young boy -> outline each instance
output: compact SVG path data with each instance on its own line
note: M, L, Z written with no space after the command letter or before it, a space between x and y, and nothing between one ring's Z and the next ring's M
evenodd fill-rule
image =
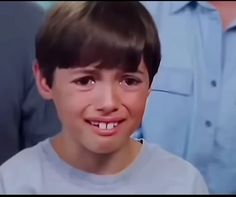
M185 161L165 151L156 145L150 144L145 141L136 141L130 137L140 126L151 84L160 62L160 45L157 31L151 17L144 7L138 2L71 2L59 5L51 14L38 35L36 43L36 55L38 63L35 67L35 74L39 91L43 98L53 100L57 109L58 114L63 126L62 131L56 136L40 143L32 148L26 149L15 156L0 167L0 193L17 194L120 194L198 194L209 193L202 177L196 169Z

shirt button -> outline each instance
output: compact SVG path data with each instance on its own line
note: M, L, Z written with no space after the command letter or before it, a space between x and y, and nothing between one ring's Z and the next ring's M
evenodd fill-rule
M212 125L211 121L207 120L205 122L205 126L207 127L211 127Z
M211 86L214 87L218 86L217 85L216 81L214 80L211 81Z

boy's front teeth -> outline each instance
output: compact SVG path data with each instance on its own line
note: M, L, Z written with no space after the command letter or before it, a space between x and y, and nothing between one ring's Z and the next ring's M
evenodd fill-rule
M115 123L107 123L107 124L103 122L100 122L99 124L99 128L105 130L110 130L117 126L119 124Z
M99 128L102 129L106 129L106 123L101 122L100 124L99 122Z
M93 125L98 127L103 130L110 130L116 127L118 124L117 122L106 123L104 122L91 122L92 124Z

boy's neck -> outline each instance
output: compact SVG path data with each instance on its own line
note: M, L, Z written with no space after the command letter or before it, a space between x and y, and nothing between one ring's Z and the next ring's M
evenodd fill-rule
M131 139L127 146L116 152L108 154L97 154L84 149L84 148L74 144L72 146L71 141L67 142L66 138L62 137L60 134L53 142L53 146L55 150L63 160L70 164L70 165L83 171L100 175L114 175L126 169L136 158L140 151L142 145L138 142Z

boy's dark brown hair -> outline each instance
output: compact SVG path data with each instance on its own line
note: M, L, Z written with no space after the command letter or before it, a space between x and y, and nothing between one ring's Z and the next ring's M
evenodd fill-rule
M160 44L157 30L150 14L140 2L114 2L92 1L90 2L69 2L61 3L53 9L37 36L36 41L36 57L43 75L47 79L47 84L51 87L53 83L53 75L56 68L63 68L84 67L95 62L100 62L99 67L107 69L117 68L129 72L135 72L142 58L146 65L149 73L150 85L159 67L161 57L160 50Z

